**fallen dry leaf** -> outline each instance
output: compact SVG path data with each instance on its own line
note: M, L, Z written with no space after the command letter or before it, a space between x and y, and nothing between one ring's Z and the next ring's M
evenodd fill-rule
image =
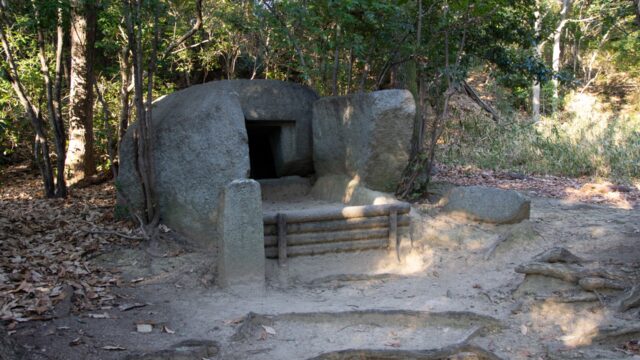
M136 331L140 333L151 333L153 329L153 325L149 324L137 324L136 327Z
M234 325L242 323L244 319L244 317L240 317L238 318L225 320L222 322L226 325Z
M109 319L110 317L108 313L101 313L99 314L91 313L87 315L89 318L98 319Z
M128 311L134 309L144 307L148 305L149 304L143 303L131 303L129 304L123 304L119 306L118 307L119 310L125 312L123 311Z
M69 343L69 346L76 346L84 343L84 342L81 337L78 337L74 339Z
M0 318L11 325L20 322L51 319L58 304L69 311L94 311L109 306L114 299L109 290L120 281L120 276L90 263L89 257L114 244L137 244L110 233L130 233L136 228L134 224L113 221L112 213L115 202L115 189L111 183L74 190L67 199L47 199L42 196L41 178L24 165L17 165L3 169L0 191ZM93 228L109 230L104 234L87 234Z
M263 325L262 326L262 327L267 334L272 335L276 335L276 332L274 328L269 326Z
M107 346L103 346L101 349L109 351L123 351L127 349L125 348L120 346L114 345L105 345Z
M163 326L162 328L162 332L170 334L175 334L175 331L171 329L166 326Z

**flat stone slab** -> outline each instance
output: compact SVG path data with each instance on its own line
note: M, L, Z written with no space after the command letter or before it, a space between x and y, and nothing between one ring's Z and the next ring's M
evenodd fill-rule
M530 201L519 193L515 191L499 189L481 186L471 186L467 187L457 187L450 190L441 200L444 205L443 211L457 215L461 215L474 220L485 222L500 224L510 224L517 223L529 218L530 214Z

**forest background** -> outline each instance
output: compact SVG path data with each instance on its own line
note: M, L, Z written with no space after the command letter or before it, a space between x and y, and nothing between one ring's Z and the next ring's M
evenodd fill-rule
M137 119L147 123L152 115L152 99L191 85L222 79L275 79L307 84L322 96L339 95L390 88L406 88L413 93L418 107L412 147L413 159L397 192L404 197L421 196L436 163L530 174L597 177L638 186L640 177L640 4L639 0L389 0L15 0L0 0L0 33L2 62L0 66L0 166L29 160L40 171L45 197L66 197L68 184L95 181L118 174L118 146L128 126ZM479 110L470 111L463 102L472 101ZM139 137L144 145L144 125Z

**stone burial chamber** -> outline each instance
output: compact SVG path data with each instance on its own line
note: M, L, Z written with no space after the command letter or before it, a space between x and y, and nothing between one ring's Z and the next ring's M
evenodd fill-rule
M154 102L150 143L155 179L155 189L161 221L196 246L217 251L216 263L218 283L227 286L264 282L265 250L275 238L282 239L288 227L281 225L280 233L274 231L274 217L311 218L303 213L296 215L284 209L276 213L263 212L264 191L309 197L334 207L320 213L351 214L349 223L376 224L376 242L356 235L352 240L365 240L386 247L394 246L392 237L408 227L407 204L401 203L387 192L393 189L408 161L415 106L412 95L406 90L387 90L371 93L319 99L315 92L302 85L273 80L228 80L196 85L165 96ZM116 183L119 209L132 215L143 210L143 192L135 166L135 145L133 135L137 123L128 129L120 148L120 170ZM350 233L332 233L299 237L308 248L309 242L329 251L362 247L341 244L314 244L315 238L330 242L349 240ZM293 248L298 244L294 241L289 244L289 254L313 254ZM347 230L361 235L359 228L350 225ZM310 227L332 230L328 224ZM374 214L376 219L366 220L366 214ZM287 247L279 251L286 259ZM341 216L334 216L331 221L341 220ZM286 240L281 240L279 246L286 246ZM370 208L384 204L384 208Z

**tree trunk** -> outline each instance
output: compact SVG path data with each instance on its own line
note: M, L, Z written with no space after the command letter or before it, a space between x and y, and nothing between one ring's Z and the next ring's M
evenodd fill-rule
M415 94L416 98L416 113L414 122L413 137L411 156L414 157L423 151L424 133L425 129L424 112L424 96L422 82L422 77L421 64L416 60L414 60L416 68L417 89ZM422 0L418 0L418 13L416 39L416 47L417 51L420 51L421 43L423 16L423 5Z
M131 88L130 90L132 75L132 69L130 53L130 49L127 39L127 43L121 52L119 57L121 85L120 90L120 109L118 131L118 148L119 150L119 145L126 133L128 127L130 115L130 98Z
M71 80L70 85L69 144L67 154L67 171L72 184L94 174L96 167L93 150L93 69L96 25L95 2L91 1L72 0L71 19L71 68L70 72Z
M557 109L559 98L559 82L557 78L557 75L560 69L561 51L561 39L562 31L565 25L567 20L567 16L571 0L562 0L562 6L560 14L561 18L559 23L554 33L553 40L552 68L554 73L554 77L552 81L553 87L553 107L554 113Z
M350 48L349 62L349 66L347 76L347 81L345 95L348 95L351 91L351 86L353 70L354 62L355 60L353 47Z
M37 32L38 56L40 63L40 70L43 77L46 96L48 113L51 126L54 131L54 139L57 157L56 162L56 180L55 197L66 197L67 191L64 173L65 159L65 135L63 122L60 107L60 94L61 72L62 50L64 39L64 33L62 29L62 21L61 8L58 14L56 60L56 65L55 84L52 82L45 48L45 37L40 23L41 18L38 6L34 1L33 5L34 13L37 23Z
M537 79L533 81L532 90L532 118L534 122L538 122L540 119L540 93L541 89L539 80ZM542 23L542 15L539 11L535 11L535 33L537 39L540 34ZM542 57L542 53L544 42L540 42L542 43L536 45L536 50L538 57Z
M338 24L336 27L336 36L334 54L333 72L332 77L332 95L335 96L339 95L338 90L338 77L340 64L339 53L339 48L338 44L340 35L340 27Z
M62 103L61 99L62 87L63 57L64 36L63 21L63 9L59 7L58 11L57 28L56 32L57 38L55 68L55 80L53 90L53 104L55 115L53 119L52 118L55 137L56 150L58 156L56 160L57 178L56 196L61 197L66 197L67 191L65 176L64 172L66 161L66 135L62 113Z
M35 134L34 141L34 153L35 161L39 168L43 179L44 189L44 193L46 197L53 197L55 194L53 176L53 171L49 154L49 147L46 133L41 115L39 110L28 96L20 78L20 73L15 61L11 47L5 33L3 24L8 23L5 17L5 12L4 3L0 1L0 18L2 18L2 26L0 26L0 39L4 53L6 62L8 69L5 68L4 63L0 65L2 71L12 87L31 122Z

